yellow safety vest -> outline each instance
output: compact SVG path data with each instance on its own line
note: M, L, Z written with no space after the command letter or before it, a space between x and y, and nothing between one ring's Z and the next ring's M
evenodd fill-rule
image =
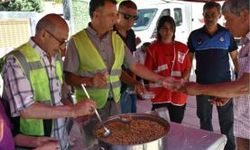
M41 103L50 104L52 103L53 96L51 96L48 75L44 64L36 50L28 43L26 43L18 48L14 51L7 55L13 55L17 60L17 62L24 72L29 80L33 91L34 96L34 100ZM42 119L25 119L20 117L20 129L21 133L28 135L41 136L45 135L44 134L44 130L43 121ZM56 60L56 73L59 78L61 84L63 80L62 63L60 56L59 54Z
M112 89L113 95L115 102L118 102L120 98L120 88L121 82L120 84L121 67L123 63L124 57L124 44L122 40L119 35L114 32L112 34L112 43L115 59L111 71L107 77L108 84L107 86L103 88L99 88L87 87L88 92L91 98L96 101L97 105L97 108L103 108L106 103L108 96L110 87ZM85 76L92 77L98 72L108 72L105 64L103 60L98 51L88 37L84 29L75 35L73 37L80 60L79 70L78 70L81 75ZM77 101L79 101L85 98L86 98L86 96L84 92L81 87L76 87L76 88L75 92Z

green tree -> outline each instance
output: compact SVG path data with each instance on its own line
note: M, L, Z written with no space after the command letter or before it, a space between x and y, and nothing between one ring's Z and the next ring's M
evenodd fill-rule
M42 2L44 1L40 0L11 0L11 1L6 3L0 4L0 11L32 11L41 12L43 7L43 3Z

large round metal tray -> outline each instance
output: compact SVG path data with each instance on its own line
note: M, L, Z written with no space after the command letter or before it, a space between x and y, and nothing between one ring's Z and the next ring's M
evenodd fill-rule
M132 118L137 120L138 119L148 120L153 121L158 123L164 127L165 127L165 132L163 137L159 137L159 139L165 137L169 131L170 126L168 122L164 119L158 116L159 115L150 114L140 113L142 114L134 113L129 113L127 114L121 114L113 116L110 117L103 122L103 124L100 123L98 124L97 125L94 132L98 129L103 127L103 125L107 126L109 123L114 122L121 121L122 116L123 117L128 117L126 116L132 117ZM105 139L106 138L99 138L97 139L101 141L102 142L107 143L112 145L112 143L108 143ZM152 142L153 141L148 141L148 143ZM112 130L111 131L112 133Z

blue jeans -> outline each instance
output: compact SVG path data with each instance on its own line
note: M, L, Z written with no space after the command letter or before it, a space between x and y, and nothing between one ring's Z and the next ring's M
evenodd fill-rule
M127 90L122 93L121 94L120 105L121 103L121 112L124 113L136 113L136 102L137 98L136 94L131 92Z
M227 137L227 143L225 147L225 150L234 150L235 148L235 141L233 133L233 122L234 118L233 111L233 105L232 98L226 105L222 106L217 106L218 115L219 117L219 121L221 133L226 135ZM205 130L212 131L213 131L212 120L212 111L213 105L207 100L211 99L211 97L206 95L198 95L200 96L196 96L197 104L197 116L199 117L200 121L200 128Z

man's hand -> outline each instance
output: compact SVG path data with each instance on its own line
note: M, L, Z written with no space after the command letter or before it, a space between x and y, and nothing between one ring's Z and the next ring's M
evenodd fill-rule
M88 115L92 115L94 112L95 107L96 109L96 105L95 101L87 99L83 100L82 100L73 106L73 115L74 119L76 117Z
M99 73L101 72L95 74L95 75L92 79L92 86L96 88L101 88L107 86L107 73Z
M175 91L179 91L179 90L183 89L184 85L184 80L182 79L176 79L172 77L166 77L162 82L163 87L164 87L170 90Z
M59 150L60 149L59 142L57 141L49 141L51 142L46 142L42 145L34 149L35 150Z
M211 104L215 104L217 106L223 106L227 104L229 102L230 98L224 98L217 97L213 98L210 102Z
M145 87L141 84L139 83L138 83L134 85L134 90L136 93L136 94L140 95L146 91Z
M58 140L54 138L50 137L37 137L36 141L37 145L36 143L37 147L34 149L37 150L49 150L47 149L52 150L58 150L60 148Z
M201 86L201 85L195 82L187 82L187 84L186 82L184 86L181 90L181 92L183 92L189 95L195 96L193 95L199 95L203 93L200 92Z

